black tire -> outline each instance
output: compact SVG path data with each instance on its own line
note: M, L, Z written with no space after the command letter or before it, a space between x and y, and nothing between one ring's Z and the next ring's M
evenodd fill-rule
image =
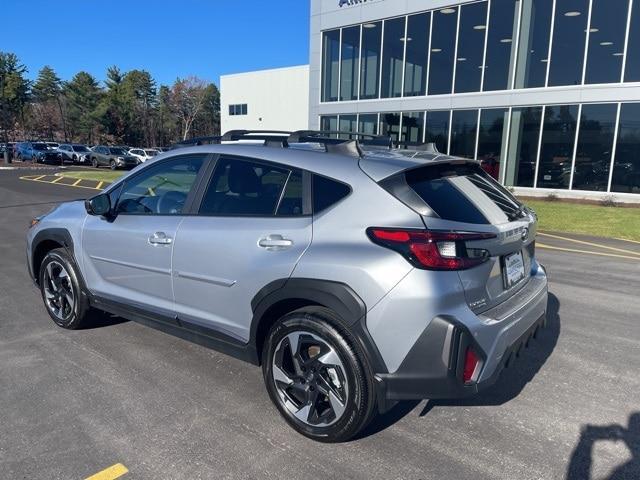
M271 399L287 422L299 433L314 440L327 443L346 442L364 429L375 413L376 405L373 375L361 349L338 317L329 309L318 307L308 307L293 312L278 320L271 329L265 342L262 354L262 365L265 384ZM305 356L307 363L299 363L286 370L306 371L302 364L307 366L306 380L299 374L294 383L275 382L274 367L280 357L280 363L284 368L283 356L292 351L288 338L298 335L298 363ZM337 371L327 372L326 362L316 363L316 368L312 368L314 360L325 358L324 347L330 348L339 358L341 364ZM336 415L325 389L328 384L344 400L340 404L340 416ZM305 389L307 396L316 386L315 398L322 400L299 399L300 392ZM302 415L307 421L299 419L301 405L311 405L309 412ZM321 347L314 347L317 338L326 343ZM312 422L312 417L317 420L324 417L328 420L323 423ZM310 359L312 348L318 348ZM309 353L304 354L304 347Z
M99 164L97 160L97 158L93 157L91 160L92 166L95 168L99 168Z
M80 285L79 274L75 263L64 248L59 248L50 251L42 261L39 272L39 284L44 304L48 314L57 325L66 329L77 329L82 327L85 322L89 308L88 300ZM62 266L67 273L66 280L60 276L56 279L61 282L61 291L65 292L69 291L73 299L71 306L69 301L57 299L62 302L60 308L61 314L56 314L55 301L51 301L51 292L58 292L48 278L50 270L56 274ZM62 293L60 297L67 296Z
M117 165L115 161L113 160L111 160L109 164L111 170L115 171L117 169Z

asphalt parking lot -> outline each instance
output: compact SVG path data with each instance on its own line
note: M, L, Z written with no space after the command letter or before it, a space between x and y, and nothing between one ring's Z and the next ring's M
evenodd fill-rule
M216 352L115 317L96 315L94 328L67 332L52 324L27 274L23 242L29 219L64 200L86 197L91 190L19 180L20 171L0 171L0 237L4 246L0 276L0 470L6 479L83 479L119 462L129 470L123 479L266 479L270 478L315 479L541 479L640 479L640 244L553 234L540 237L539 259L547 266L550 278L549 327L502 376L493 390L469 400L403 403L371 425L361 438L343 445L320 445L295 434L280 418L264 389L259 369Z

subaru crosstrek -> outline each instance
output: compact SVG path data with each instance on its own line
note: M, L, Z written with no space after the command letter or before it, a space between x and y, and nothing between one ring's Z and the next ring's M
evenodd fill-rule
M481 169L478 162L428 151L386 150L313 132L277 137L233 133L221 138L241 141L177 148L149 160L91 199L62 204L43 217L34 219L28 233L28 269L39 286L48 315L62 328L82 328L92 307L147 324L261 366L268 393L285 420L297 431L318 441L343 442L360 432L376 412L384 412L400 400L470 396L494 383L502 370L545 324L548 278L535 256L536 215Z

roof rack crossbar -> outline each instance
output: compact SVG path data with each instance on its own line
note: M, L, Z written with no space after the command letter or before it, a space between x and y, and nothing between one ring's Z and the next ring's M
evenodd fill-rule
M368 133L334 130L301 130L292 133L288 139L288 143L311 143L315 142L329 144L337 144L344 143L355 140L364 145L382 146L391 148L392 144L392 140L390 136L377 135ZM341 136L345 138L338 138Z

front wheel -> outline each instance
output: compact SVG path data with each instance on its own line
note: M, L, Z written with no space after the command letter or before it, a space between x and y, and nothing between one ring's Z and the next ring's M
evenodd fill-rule
M65 249L59 248L51 251L46 255L41 264L39 274L39 281L42 297L46 308L49 315L58 326L68 329L76 329L81 327L89 309L88 301L80 286L78 274L75 264Z
M92 163L92 167L94 168L98 168L99 166L98 162L96 158L92 158L91 163Z
M262 357L263 375L269 395L286 421L298 432L312 439L323 442L344 442L357 435L369 422L375 412L375 400L372 374L366 365L362 353L346 330L340 327L340 320L329 310L322 308L297 310L280 319L272 328L265 343Z
M111 160L110 163L110 169L112 170L116 170L117 168L116 162L113 160Z

